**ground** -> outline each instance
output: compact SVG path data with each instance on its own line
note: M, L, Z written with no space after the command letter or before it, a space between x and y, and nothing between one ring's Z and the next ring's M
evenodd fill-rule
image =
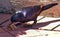
M43 19L41 19L41 20L37 21L37 24L34 25L33 28L36 28L36 29L29 29L29 28L24 28L24 27L21 28L21 27L18 27L15 31L9 31L6 29L6 26L10 23L10 21L8 21L2 24L3 25L3 27L0 27L0 35L1 37L60 37L60 4L58 3L59 4L45 11L42 12L41 15L37 19L38 20L39 18L42 18L43 16L45 16ZM6 20L9 19L12 15L9 14L0 14L0 26L2 22L4 22ZM49 16L47 17L47 16ZM29 5L30 5L30 4ZM19 5L20 6L20 5ZM45 15L46 15L46 16ZM30 23L31 23L31 22ZM55 36L56 35L56 36Z
M32 29L21 27L23 28L18 27L15 31L8 31L6 28L6 27L10 22L11 21L7 21L7 22L2 24L3 26L4 27L0 27L0 36L2 37L60 37L59 33L60 35L60 25L59 27L60 22L60 18L54 18L50 17L46 17L42 19L36 22L38 23L34 25L33 28L38 28L36 29ZM1 23L7 19L8 19L12 16L9 14L0 14L0 23ZM44 17L42 16L38 16L37 20L40 18ZM52 28L57 27L54 29ZM55 26L59 25L58 26L58 27ZM55 36L55 35L56 35L57 36Z

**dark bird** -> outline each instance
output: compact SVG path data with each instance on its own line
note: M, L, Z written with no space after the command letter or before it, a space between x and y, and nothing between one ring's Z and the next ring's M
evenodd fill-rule
M11 18L11 21L12 23L17 22L24 23L30 21L34 21L34 24L38 21L36 20L38 15L40 15L41 12L50 8L58 4L56 3L51 3L53 4L49 4L45 6L40 7L42 6L41 5L37 5L28 7L25 7L17 11L16 12ZM16 24L16 26L17 26L17 25Z

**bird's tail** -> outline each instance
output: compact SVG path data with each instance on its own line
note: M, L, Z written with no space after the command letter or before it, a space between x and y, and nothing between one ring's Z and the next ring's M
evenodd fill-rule
M56 5L58 5L58 3L51 3L53 4L49 4L45 6L43 6L41 11L47 10L48 9Z

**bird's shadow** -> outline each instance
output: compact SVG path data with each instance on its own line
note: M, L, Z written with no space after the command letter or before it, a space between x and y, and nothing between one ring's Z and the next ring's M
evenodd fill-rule
M35 24L32 29L43 27L44 27L50 24L51 23L57 22L60 21L60 20L55 20L51 21L40 23ZM18 34L22 34L22 35L26 33L24 32L30 29L31 28L19 28L19 30L18 28L19 32L22 32Z
M55 20L51 21L45 22L35 24L33 27L33 28L37 28L44 27L50 24L51 23L52 23L60 21L60 20Z

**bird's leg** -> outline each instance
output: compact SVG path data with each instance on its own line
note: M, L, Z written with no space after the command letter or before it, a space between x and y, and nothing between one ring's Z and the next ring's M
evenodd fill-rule
M37 23L37 19L36 21L35 19L33 25Z
M37 16L34 20L34 24L33 22L32 26L36 24L37 22Z
M35 19L33 24L29 25L31 24L27 25L26 25L23 27L30 28L34 28L31 26L34 26L36 24L37 20Z
M35 19L33 25L32 23L31 27L33 30L33 26L37 23L37 20Z

